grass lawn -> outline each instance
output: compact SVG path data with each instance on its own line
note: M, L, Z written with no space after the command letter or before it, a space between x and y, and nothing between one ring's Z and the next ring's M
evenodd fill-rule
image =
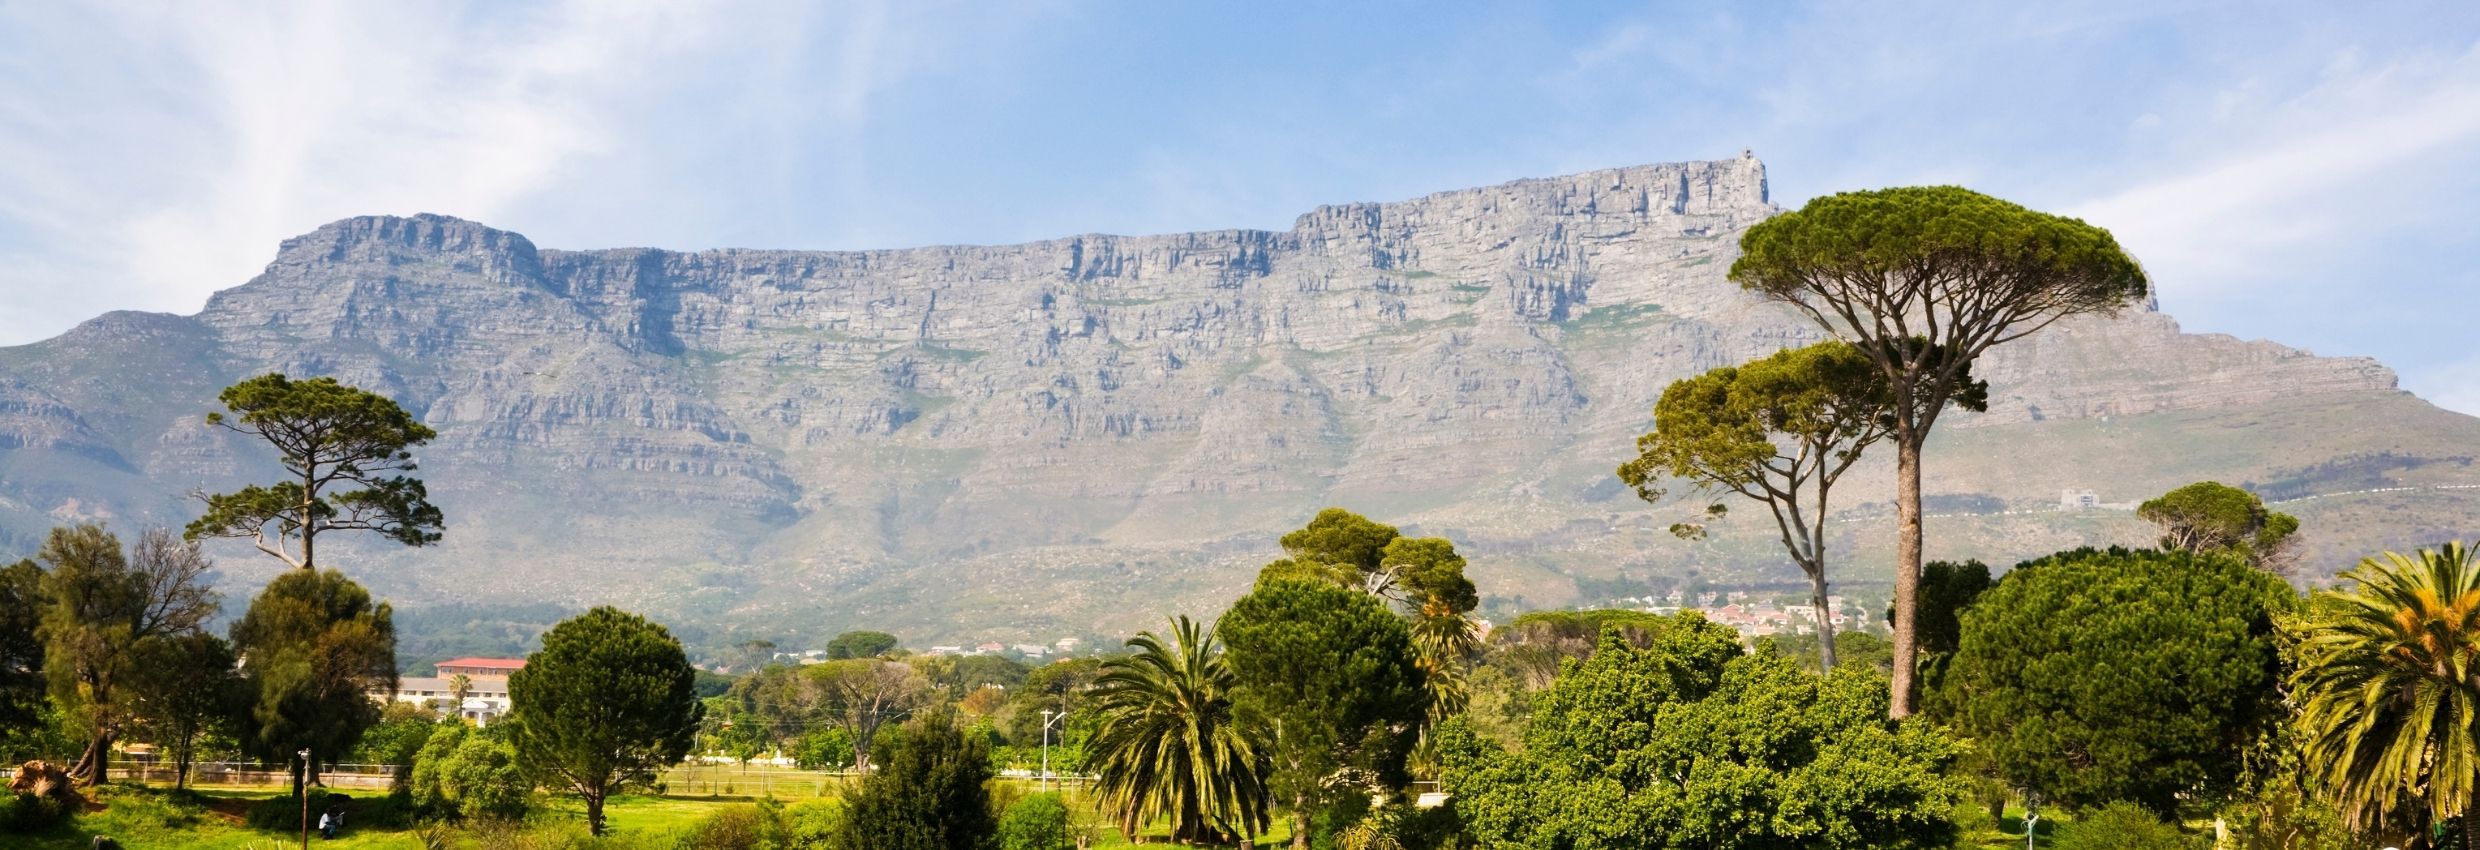
M251 829L243 824L243 812L265 800L291 797L285 789L265 786L197 788L194 796L175 796L165 789L114 784L93 795L101 807L38 834L0 836L0 846L30 850L88 850L94 836L108 836L130 850L272 850L298 846L298 832ZM570 796L544 795L524 832L529 844L621 850L671 850L702 821L723 810L755 804L755 796L624 796L611 799L604 810L611 834L600 842L584 838L584 805ZM343 850L424 850L422 836L412 829L387 829L357 824L333 841L311 837L313 847ZM1124 839L1087 808L1079 813L1078 822L1093 824L1094 848L1124 848L1141 846ZM813 789L804 797L778 793L777 799L805 800L819 797L816 773L800 777L779 777L778 790ZM450 830L444 836L449 847L507 846L471 830ZM1034 783L1004 780L994 784L994 794L1004 800L1037 790ZM1286 825L1278 820L1259 847L1280 848L1289 841ZM1143 836L1148 847L1166 847L1168 829L1156 828ZM1067 794L1073 807L1083 808L1085 796L1072 791Z

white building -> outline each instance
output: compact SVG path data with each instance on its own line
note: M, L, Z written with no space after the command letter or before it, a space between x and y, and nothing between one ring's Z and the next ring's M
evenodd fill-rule
M439 663L432 677L400 677L395 692L372 694L377 700L411 703L445 714L451 714L485 725L505 715L512 706L507 677L526 663L521 659L460 658ZM464 676L464 697L461 703L456 699L456 676Z

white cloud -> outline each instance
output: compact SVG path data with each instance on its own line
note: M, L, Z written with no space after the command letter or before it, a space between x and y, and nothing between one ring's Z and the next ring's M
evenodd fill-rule
M2480 149L2480 48L2441 62L2410 60L2371 68L2352 50L2338 55L2318 85L2288 98L2267 99L2262 81L2243 82L2214 96L2213 108L2185 119L2145 114L2140 143L2195 150L2180 166L2072 207L2070 212L2112 230L2162 280L2200 296L2244 285L2324 251L2323 246L2425 214L2403 199L2427 186L2437 169L2471 165Z
M81 7L0 3L0 133L0 345L31 341L110 308L194 312L209 294L254 276L282 239L353 214L442 212L513 227L506 215L547 212L526 224L601 222L622 206L647 223L674 224L680 215L749 209L789 183L779 175L809 164L856 185L865 174L859 154L875 96L904 77L943 60L941 9L920 4L850 3L826 11L734 2L693 5L572 0L529 10L477 0L464 4L319 4L257 9L185 4ZM747 187L740 197L723 198L725 181ZM737 171L718 176L718 157Z
M2405 388L2441 407L2480 417L2480 353L2474 353L2455 361L2436 365L2404 377Z

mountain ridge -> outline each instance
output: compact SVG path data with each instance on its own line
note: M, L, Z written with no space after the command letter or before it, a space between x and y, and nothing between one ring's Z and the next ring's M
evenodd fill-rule
M436 214L348 217L286 241L261 275L217 294L194 316L109 312L51 340L0 350L0 543L22 550L50 523L84 517L180 525L186 491L265 476L265 453L196 424L222 384L263 371L330 375L393 396L442 433L418 455L449 520L448 541L433 551L345 547L349 571L411 605L490 597L635 604L730 631L887 625L952 635L1119 634L1169 610L1203 611L1239 589L1282 531L1332 502L1460 540L1500 608L1590 600L1592 588L1689 580L1769 581L1788 570L1752 525L1695 548L1656 534L1669 510L1622 499L1610 477L1668 380L1818 338L1815 329L1724 280L1741 229L1774 214L1762 162L1743 158L1628 167L1429 194L1406 201L1320 205L1282 232L1248 229L855 251L554 249L476 222ZM2392 456L2417 463L2348 474L2403 482L2465 481L2480 423L2404 394L2383 364L2219 335L2190 335L2149 305L2112 319L2077 319L1991 354L1991 412L1956 417L1930 458L1931 491L2019 507L2097 483L2121 501L2208 476L2252 480ZM1997 514L1932 538L1933 553L2005 561L2057 543L2142 541L2126 516L2066 515L2029 523ZM2317 555L2324 560L2457 526L2475 499L2446 495L2438 505L2387 504L2373 521L2343 506ZM1838 540L1855 583L1883 573L1883 540L1865 521ZM269 568L236 552L225 563L243 581ZM1883 496L1866 478L1843 491L1855 507Z

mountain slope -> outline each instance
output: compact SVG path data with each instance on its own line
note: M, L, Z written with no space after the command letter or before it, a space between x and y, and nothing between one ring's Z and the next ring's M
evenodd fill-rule
M402 601L620 602L726 632L823 634L859 623L954 639L1121 633L1175 610L1206 612L1244 586L1278 534L1329 503L1458 538L1486 592L1507 604L1556 604L1686 576L1751 584L1794 577L1749 516L1693 547L1658 531L1683 509L1643 507L1611 480L1667 381L1817 336L1724 280L1740 231L1771 214L1762 164L1743 159L1636 167L1309 212L1289 230L1068 238L1029 244L851 252L543 250L519 235L444 216L352 218L286 242L266 272L187 317L115 312L38 344L0 350L0 545L29 552L44 527L72 517L179 524L196 510L183 494L269 475L268 454L199 423L220 386L255 373L330 374L399 399L442 433L418 457L450 524L445 544L421 551L341 548L338 564ZM1990 356L1991 411L1952 419L1929 458L1930 491L1955 513L1932 524L1932 555L2005 561L2081 542L2143 540L2125 511L2038 512L2071 488L2126 502L2204 477L2310 493L2480 482L2469 466L2480 423L2414 399L2377 363L2181 331L2167 315L2073 321ZM2480 491L2427 489L2298 502L2319 568L2330 569L2373 547L2420 543L2467 527ZM1882 475L1846 487L1846 576L1882 580L1891 540ZM253 553L225 559L243 582L276 568Z

